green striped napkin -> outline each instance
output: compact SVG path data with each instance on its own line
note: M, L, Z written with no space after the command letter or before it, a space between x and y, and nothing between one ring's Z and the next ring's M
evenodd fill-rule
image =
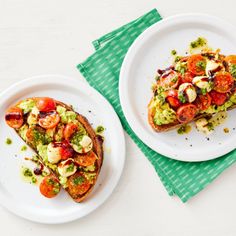
M122 63L127 51L135 39L146 29L153 24L162 19L156 8L143 16L123 26L93 42L96 52L90 56L82 63L77 66L90 85L100 92L103 96L107 98L112 105L119 116L123 126L126 131L148 159L152 164L164 185L170 195L177 195L184 203L204 188L228 167L234 163L236 159L235 151L217 159L209 161L193 163L187 162L183 162L170 159L157 153L144 144L135 134L131 129L123 113L120 103L118 90L119 74Z

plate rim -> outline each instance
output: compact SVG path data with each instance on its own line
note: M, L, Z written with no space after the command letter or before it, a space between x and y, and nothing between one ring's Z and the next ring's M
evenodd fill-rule
M202 23L207 24L213 23L217 25L217 27L223 28L223 26L227 25L227 31L231 30L233 35L236 37L236 33L233 33L236 28L236 26L229 22L219 17L208 14L200 13L184 13L167 17L160 21L155 23L139 35L128 50L121 67L119 78L119 96L122 109L125 117L130 126L133 131L140 139L145 144L153 150L160 154L172 159L182 161L188 162L192 162L205 161L215 159L233 150L236 147L228 149L222 146L220 154L216 154L209 156L206 158L195 158L189 159L185 158L183 159L180 157L165 151L163 151L163 147L160 151L152 141L142 133L139 127L139 123L133 114L129 110L129 106L127 102L129 99L125 89L127 84L126 80L129 69L132 63L132 59L134 58L137 51L148 38L159 31L164 29L165 27L181 23L188 23L189 20L194 21L198 23Z
M49 220L39 216L34 213L25 212L19 207L14 204L11 205L11 200L7 199L0 191L0 205L7 210L12 213L20 217L33 222L47 224L57 224L66 223L80 219L86 216L91 213L97 209L106 202L113 192L117 186L120 180L124 168L126 157L126 146L124 132L119 118L114 109L105 97L104 97L96 90L87 83L79 79L74 78L70 76L67 76L55 74L46 74L42 75L38 75L27 78L13 84L4 90L0 94L0 99L8 93L9 91L15 95L18 93L19 89L25 86L26 88L31 87L38 84L43 85L43 84L52 83L48 78L55 83L53 80L58 79L57 84L62 84L69 80L76 84L81 85L88 91L92 93L95 97L102 101L108 112L112 115L113 119L112 119L115 125L117 133L119 136L120 154L121 158L119 160L119 167L116 171L116 173L113 185L110 189L106 189L104 196L97 204L93 206L88 210L79 215L79 211L66 216L61 220L58 218ZM5 104L1 100L0 105ZM79 90L79 86L75 89ZM12 96L9 96L6 100Z

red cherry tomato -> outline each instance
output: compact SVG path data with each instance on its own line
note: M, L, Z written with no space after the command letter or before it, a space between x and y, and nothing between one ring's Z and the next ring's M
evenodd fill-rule
M194 103L198 109L198 110L203 111L201 110L206 110L211 104L211 100L212 100L209 94L208 93L205 95L198 95L195 101L194 102Z
M193 73L192 75L192 73L188 71L182 76L181 81L183 83L191 83L194 77L195 77Z
M60 117L58 113L55 111L52 111L48 112L40 112L39 115L39 125L44 128L46 129L50 129L55 127L60 121Z
M60 191L60 185L58 181L53 175L49 175L44 178L40 184L40 190L41 194L48 198L52 198L56 196Z
M169 70L162 74L160 80L158 81L159 85L160 85L166 88L176 88L178 85L180 81L180 77L179 73L173 70Z
M71 195L76 196L82 195L82 194L86 193L89 189L91 185L87 178L85 177L83 173L77 172L77 173L71 176L68 180L68 189Z
M205 58L199 54L197 54L190 56L188 59L187 63L187 67L190 72L195 75L204 75L205 73L205 66L204 66L206 62Z
M186 123L190 122L194 118L197 113L197 107L193 104L185 104L178 108L177 113L177 117L178 121L182 123Z
M178 98L178 91L173 89L169 90L168 89L166 99L170 105L170 106L174 108L178 108L181 104L181 103Z
M84 167L89 166L94 164L97 159L97 155L92 151L91 151L87 153L82 155L77 155L75 159L75 162L79 165Z
M78 130L78 125L77 125L73 123L68 123L65 128L63 134L64 134L64 138L67 140L69 140L72 135Z
M212 104L217 105L219 106L224 104L227 99L227 94L223 93L219 93L213 90L210 92L211 100L212 100Z
M20 128L23 124L24 120L23 119L23 113L21 109L17 107L12 107L8 109L5 116L6 123L11 127L15 129L16 129Z
M46 112L51 111L56 109L56 104L54 100L51 98L46 97L42 98L38 98L37 101L36 106L40 112L41 111Z
M67 141L63 141L65 142L62 142L60 152L62 161L63 160L65 160L72 157L74 153L74 150L73 149Z
M214 90L220 93L225 93L230 92L231 88L232 89L234 84L234 80L232 76L229 72L220 72L216 73L213 79L214 86Z
M230 56L226 56L224 59L227 63L231 65L232 64L236 65L236 55L228 55Z

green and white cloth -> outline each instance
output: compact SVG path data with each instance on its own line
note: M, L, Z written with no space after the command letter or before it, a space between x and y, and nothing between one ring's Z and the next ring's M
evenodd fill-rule
M228 167L232 165L236 160L236 150L215 160L194 163L177 161L161 155L157 153L144 144L135 134L131 129L123 113L119 99L118 85L120 69L124 58L129 48L135 39L145 30L150 26L162 19L156 9L155 9L141 17L101 37L93 42L96 51L83 62L78 65L78 68L90 85L100 92L112 105L117 113L122 123L123 127L137 145L152 164L169 194L170 195L177 195L184 203L203 189Z

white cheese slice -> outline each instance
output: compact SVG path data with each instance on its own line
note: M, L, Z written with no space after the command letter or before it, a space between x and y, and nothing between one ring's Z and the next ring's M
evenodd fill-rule
M58 169L59 174L63 177L68 177L74 174L77 170L77 168L75 164L74 163L73 159L69 158L71 159L68 159L64 161L63 161L59 164Z
M48 161L53 164L58 163L61 159L61 147L54 147L52 143L50 143L47 148L47 151Z
M211 87L209 81L207 81L208 77L204 76L197 76L193 78L192 83L201 89L206 89L208 93L209 92L210 92L212 88Z
M184 83L179 86L179 90L178 90L180 94L182 93L186 94L188 98L188 102L190 102L190 103L194 101L196 99L197 95L196 91L194 87L191 83Z

